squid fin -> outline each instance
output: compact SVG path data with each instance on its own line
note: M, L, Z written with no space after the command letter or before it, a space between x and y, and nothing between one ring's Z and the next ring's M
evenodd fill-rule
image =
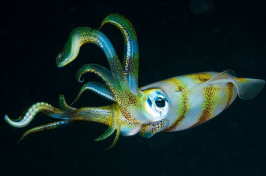
M233 82L237 88L238 96L243 99L251 99L258 95L259 93L262 89L264 87L265 81L260 79L241 78L240 78L233 78Z
M227 70L225 71L220 73L215 76L209 80L199 85L194 87L190 90L188 91L193 92L197 92L202 93L197 90L201 90L203 87L207 87L209 85L218 84L228 82L232 82L236 87L238 94L239 97L243 99L251 99L255 97L262 89L264 87L265 81L260 79L241 78L237 78L231 75L235 75L233 71L229 70Z

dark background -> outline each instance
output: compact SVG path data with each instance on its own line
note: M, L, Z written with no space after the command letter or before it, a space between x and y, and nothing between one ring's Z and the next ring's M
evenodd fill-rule
M248 77L265 79L266 37L266 3L262 0L204 0L152 1L108 1L104 2L86 1L65 1L61 0L49 1L42 0L30 1L0 1L0 60L1 91L0 138L0 175L114 175L218 175L265 175L266 167L265 134L265 88L255 99L248 101L238 99L224 112L216 118L198 127L180 132L168 133L160 133L149 139L143 138L138 135L130 137L121 137L114 149L103 151L112 143L113 137L97 144L91 141L104 132L107 127L94 123L86 123L69 127L33 134L27 137L18 145L17 141L24 132L31 127L55 121L39 113L29 126L22 129L17 129L10 126L4 121L4 115L8 114L11 118L17 118L25 108L40 100L58 107L58 94L65 94L68 103L74 99L82 85L75 81L74 76L79 67L87 63L96 63L108 67L107 59L99 48L91 44L82 47L79 58L64 68L57 68L55 62L56 57L63 47L72 29L81 26L98 28L103 18L112 13L120 13L131 21L137 33L140 53L140 64L139 85L143 86L153 82L179 75L204 71L223 71L231 68L240 77ZM121 59L123 53L123 39L120 31L111 25L106 25L101 29L110 39ZM99 106L111 103L87 91L75 106ZM89 80L99 79L89 73L84 79Z

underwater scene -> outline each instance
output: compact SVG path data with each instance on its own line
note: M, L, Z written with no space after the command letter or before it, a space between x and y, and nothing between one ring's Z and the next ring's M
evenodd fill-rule
M1 145L0 160L0 175L50 175L160 175L164 176L179 175L265 175L266 167L265 119L263 114L265 93L266 65L266 3L262 1L241 0L231 1L208 0L156 1L67 1L61 0L49 1L1 1L1 64L2 108L0 122Z

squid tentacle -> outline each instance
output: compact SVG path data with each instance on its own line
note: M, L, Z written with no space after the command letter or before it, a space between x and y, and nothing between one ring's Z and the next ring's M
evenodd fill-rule
M110 116L110 124L106 131L101 135L94 140L95 141L101 141L111 136L115 131L116 120L114 119L116 118L113 113L115 111L111 111L109 112L113 114Z
M121 125L122 114L118 107L118 105L114 105L112 110L113 120L114 118L113 123L114 123L112 127L114 127L116 129L116 133L115 138L113 142L106 150L110 149L111 148L116 144L118 140L120 135Z
M96 64L87 64L83 66L78 70L78 71L76 75L76 80L79 82L83 82L83 80L81 80L82 75L88 72L90 72L94 73L103 79L103 81L105 81L108 86L113 94L117 94L119 90L118 85L119 80L114 78L110 75L110 71L106 68L100 65Z
M117 117L112 116L112 110L113 106L111 105L112 106L107 106L95 108L91 107L87 108L83 108L77 109L73 112L69 114L69 118L65 120L55 122L35 127L26 131L22 136L19 141L19 142L24 139L24 138L30 134L47 130L55 129L56 128L65 126L84 122L89 121L101 123L110 126L109 128L113 128L114 130L113 131L107 130L102 136L101 134L102 140L112 135L117 127L116 125ZM100 137L99 136L98 140L94 140L96 141L100 141ZM60 100L65 102L64 100ZM118 118L122 118L120 117L118 117ZM111 121L115 120L114 121L114 122Z
M115 132L115 128L111 127L107 127L109 128L101 135L95 139L93 140L98 142L99 141L101 141L109 137Z
M58 67L62 67L73 61L78 56L80 48L83 44L90 43L96 44L97 45L102 49L106 56L108 60L113 76L115 76L120 79L124 82L126 81L121 64L115 51L113 46L109 40L104 34L97 30L86 27L81 27L74 29L71 33L69 38L64 48L61 53L60 53L56 59Z
M74 108L68 105L67 104L65 100L65 99L64 95L59 95L59 108L65 111L72 112L76 110L76 108Z
M125 48L123 62L123 67L122 67L117 55L112 44L106 36L98 30L93 29L86 27L77 28L72 31L64 48L56 59L57 65L58 67L62 67L75 60L78 55L82 45L88 43L93 43L100 47L108 59L111 71L102 66L95 64L87 64L80 68L76 75L76 79L80 82L82 82L81 78L84 73L89 72L95 73L97 75L107 84L107 89L105 85L93 82L90 82L84 85L73 103L77 101L81 95L86 90L91 90L116 102L109 106L96 108L92 107L77 109L67 105L63 95L60 96L59 105L60 109L55 108L47 103L39 102L30 107L20 121L12 121L6 114L5 119L10 125L17 127L23 127L28 125L36 115L38 112L42 112L53 118L58 118L63 120L52 123L33 128L25 132L21 139L32 133L55 128L78 122L91 121L104 124L109 126L107 130L99 137L94 140L99 141L105 139L116 132L114 140L108 149L113 147L119 139L122 122L122 117L126 119L131 123L135 125L139 125L147 121L145 118L146 116L143 111L143 102L146 98L146 95L138 89L138 76L139 54L136 34L132 25L126 18L117 14L113 14L105 18L101 26L107 23L115 25L123 34L125 44L124 45Z
M59 119L68 119L68 113L54 107L47 103L43 102L40 102L36 103L30 107L20 121L12 120L6 115L5 114L5 119L7 123L14 127L21 128L26 126L31 122L38 112L41 112L51 117Z
M123 36L124 40L124 52L123 65L125 73L126 78L130 88L131 92L136 95L138 92L138 81L139 61L139 53L136 33L131 23L126 18L121 15L117 14L111 14L104 19L99 29L104 25L107 23L111 24L117 27L121 32Z
M92 121L99 122L105 124L109 126L108 128L102 135L95 139L95 141L100 141L105 139L111 136L115 131L116 129L116 133L115 138L113 142L107 149L109 149L113 147L115 145L119 138L120 134L122 114L117 104L114 104L109 106L97 108L81 108L73 115L77 117L76 119L78 120L85 121Z
M130 105L133 108L134 105L135 107L140 106L139 104L138 97L134 95L130 92L130 90L125 87L125 84L121 83L118 79L112 78L111 78L109 73L110 71L104 67L96 64L87 64L80 68L76 75L76 80L81 81L80 79L83 74L87 72L92 72L96 74L102 78L107 84L113 94L115 98L115 100L123 114L126 119L133 123L137 124L141 123L136 119L132 117L132 116L127 109Z
M112 115L110 118L110 124L107 130L101 135L94 140L95 141L100 141L105 139L112 135L115 131L117 127L117 119L120 118L121 114L118 114L115 110L115 108L118 106L111 106L113 107L112 111L109 112L113 114Z
M59 121L43 125L35 127L26 131L21 137L18 142L21 142L24 138L30 134L43 131L46 130L54 129L60 127L73 124L75 122L68 120L61 120L63 121Z
M94 92L111 101L115 101L115 99L113 93L108 89L106 85L103 84L98 82L91 81L83 85L80 91L75 99L71 104L71 105L78 101L78 100L84 91L89 90Z
M80 82L84 81L82 80L81 79L82 75L86 73L86 72L90 72L94 73L103 79L103 81L105 81L107 85L113 94L114 96L115 101L119 104L120 108L124 104L129 101L128 98L134 99L134 96L130 96L132 95L130 91L120 80L110 76L110 71L104 67L100 65L94 64L88 64L83 66L78 70L78 71L76 75L76 80Z
M133 118L132 115L138 113L142 113L138 110L135 110L139 112L129 112L128 107L131 106L132 111L134 108L132 106L139 107L137 100L140 94L135 91L136 95L133 94L128 84L125 76L120 62L109 39L103 34L100 31L89 28L83 28L85 27L73 30L67 43L65 47L61 53L57 58L57 63L59 67L61 67L71 62L76 58L80 48L83 44L88 43L92 43L96 44L103 50L107 57L108 61L110 65L112 78L108 78L109 74L105 73L107 69L102 70L97 68L89 69L89 71L84 71L85 69L82 70L85 72L93 72L99 75L107 84L112 93L114 94L115 100L123 114L126 119L136 124L140 123L138 119ZM135 64L134 60L138 62L138 54L136 54L133 59L128 59L128 64L126 64L131 71L128 73L134 73L137 77L138 68L138 64ZM135 36L134 32L128 32L129 33L124 32L124 34L133 34L128 37L128 48L132 48L132 43L131 39ZM132 25L123 17L121 17L121 21L130 26ZM122 25L121 29L123 28L130 29L133 31L133 27L126 27ZM135 47L137 46L136 42L133 42ZM134 70L129 67L131 67L134 66ZM134 101L134 105L130 104ZM138 51L135 48L134 51ZM132 56L129 53L128 56ZM98 65L93 67L99 67ZM142 114L139 115L142 117ZM137 70L137 72L133 71Z

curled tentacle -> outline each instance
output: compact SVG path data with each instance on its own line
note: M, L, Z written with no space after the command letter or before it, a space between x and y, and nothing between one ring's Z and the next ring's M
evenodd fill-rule
M104 34L97 30L86 27L81 27L74 29L71 33L69 39L61 53L60 53L56 59L58 67L62 67L73 61L77 56L79 52L81 46L86 43L93 43L99 46L104 52L107 58L113 75L120 79L124 82L126 81L121 64L111 42L109 40Z
M138 92L138 79L139 59L139 53L136 33L131 23L126 18L121 15L117 14L112 14L108 16L103 20L103 21L100 28L107 23L114 25L120 30L123 35L124 39L124 52L123 65L125 73L126 78L130 88L131 92L136 95Z
M104 80L109 88L113 94L116 102L120 105L125 104L129 101L128 98L131 97L131 99L134 99L134 96L132 96L130 91L126 86L125 88L125 84L118 79L115 78L110 75L110 71L104 67L100 65L94 64L89 64L82 66L78 71L76 75L76 80L79 81L82 75L87 72L91 72L96 74Z
M9 124L14 127L20 128L26 126L31 122L38 112L41 112L51 117L61 119L68 119L68 115L64 112L59 109L55 108L49 104L44 102L40 102L36 103L30 107L20 121L14 121L10 119L7 115L5 115L5 119L7 122Z
M119 81L116 79L111 76L113 75L110 75L110 71L104 67L100 65L94 64L89 64L82 66L78 71L76 75L76 80L80 82L82 81L80 80L82 75L88 72L90 72L94 73L103 79L106 83L112 92L113 94L117 94L119 89L117 86Z
M90 82L89 82L83 85L83 86L75 99L72 103L71 105L75 103L80 97L83 92L87 90L93 91L94 92L100 95L109 100L114 101L115 101L115 99L113 94L107 87L107 86L101 83L92 81Z

